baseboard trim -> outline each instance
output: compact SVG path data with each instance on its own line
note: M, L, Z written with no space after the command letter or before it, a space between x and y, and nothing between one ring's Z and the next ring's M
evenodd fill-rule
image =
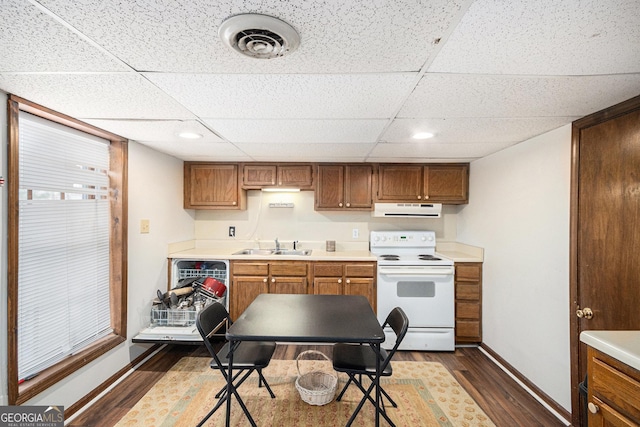
M561 406L554 400L530 381L516 369L485 344L483 343L478 347L488 358L513 379L526 391L562 422L569 427L571 424L571 413Z
M64 413L65 419L65 424L73 420L76 416L80 415L83 411L108 392L114 387L131 374L141 365L145 363L163 349L167 345L163 344L155 344L127 365L121 369L105 381L82 398L69 407L65 409Z

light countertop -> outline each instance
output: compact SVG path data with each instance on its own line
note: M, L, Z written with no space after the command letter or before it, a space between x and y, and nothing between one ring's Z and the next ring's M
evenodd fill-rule
M262 248L274 246L272 241L261 242L212 240L213 241L193 241L181 242L170 245L168 257L175 259L222 260L288 260L311 261L376 261L376 257L368 250L368 242L336 242L336 252L326 252L324 242L305 241L301 242L301 249L312 249L312 254L303 256L299 255L232 255L238 251L248 248ZM455 242L439 242L436 249L436 253L455 262L483 262L483 249ZM292 242L284 241L282 246L291 249Z
M169 258L180 259L224 260L276 260L319 261L376 261L376 257L367 250L348 250L332 252L328 252L320 249L313 249L311 255L233 255L233 253L244 248L229 249L195 248L169 254Z
M626 331L612 331L600 330L598 331L583 331L580 335L580 340L584 343L640 371L640 331L636 330Z

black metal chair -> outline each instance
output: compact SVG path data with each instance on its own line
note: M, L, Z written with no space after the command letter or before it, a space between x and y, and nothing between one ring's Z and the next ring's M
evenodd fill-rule
M347 425L350 425L361 408L365 400L369 400L375 406L377 402L370 396L374 386L373 382L376 372L376 358L378 357L372 347L368 345L359 345L336 343L333 349L333 367L336 371L346 373L349 378L336 400L340 401L350 385L355 384L364 394L364 398L354 412ZM380 361L381 377L388 377L392 375L391 360L405 336L409 326L409 320L402 308L396 307L390 312L382 327L390 326L396 336L396 341L392 348L388 351L382 348L380 350ZM385 390L381 387L381 395L389 401L394 408L398 406ZM371 380L370 386L366 390L361 382L363 374ZM382 400L381 414L390 424L394 425L387 415Z
M227 382L228 374L230 345L227 341L220 350L216 351L215 342L225 335L219 331L229 327L232 323L230 316L225 307L217 301L197 313L196 325L206 347L213 358L210 364L211 369L220 370ZM275 342L256 342L246 341L240 343L233 352L233 387L235 391L255 370L259 377L258 387L264 385L272 398L276 398L262 373L262 369L267 367L275 350L276 346ZM198 427L202 426L228 398L225 385L215 396L220 399L207 415L199 422ZM238 399L240 404L248 419L253 421L242 400Z

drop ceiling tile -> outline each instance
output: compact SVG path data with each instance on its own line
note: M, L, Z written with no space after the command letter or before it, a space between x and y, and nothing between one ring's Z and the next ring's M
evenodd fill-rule
M378 0L374 3L368 2L323 0L292 1L270 0L225 0L153 2L134 0L85 0L81 2L70 2L66 0L39 0L47 7L100 43L106 48L138 70L176 72L224 72L267 73L300 72L306 73L323 72L339 73L360 72L418 71L435 48L433 41L445 34L461 9L462 0ZM277 17L289 23L300 33L301 47L289 56L275 60L259 61L241 56L223 46L217 34L219 26L227 17L245 13L261 13Z
M148 78L187 108L201 117L214 118L262 119L351 118L388 118L392 116L415 85L417 73L365 74L338 75L295 74L239 74L217 75L145 73Z
M430 159L459 159L464 158L469 159L480 158L501 150L515 144L513 143L483 143L461 144L431 143L412 144L407 143L397 144L381 143L376 145L367 159L369 161L373 161L373 159L384 159L381 161L391 161L414 162L430 161Z
M444 143L458 144L481 143L513 143L522 141L570 123L580 117L534 117L530 118L461 118L439 119L395 119L382 136L380 141L392 143L411 143L417 146ZM418 131L430 132L434 134L434 138L424 141L415 141L411 136Z
M141 119L193 119L194 115L141 76L133 73L111 73L109 74L0 74L0 89L24 98L70 116L80 118Z
M455 74L435 74L429 73L424 76L399 112L398 117L539 117L562 116L584 116L628 99L635 94L640 94L640 73L635 74L604 76L571 76L551 77Z
M225 142L220 138L200 123L194 120L187 120L183 121L175 120L121 120L87 119L86 122L131 140L139 141L163 143L179 143L185 140L177 135L184 131L197 133L203 136L199 141L204 143L219 142Z
M333 161L327 159L359 159L356 161L363 161L375 144L278 144L268 143L264 144L254 143L240 143L236 146L248 155L254 160L259 161L267 161L292 160L313 162L328 161Z
M372 120L289 120L285 119L277 120L205 119L206 123L220 135L229 141L236 143L375 143L389 120L382 119Z
M99 49L70 29L61 24L41 9L24 0L2 0L0 18L0 46L2 46L2 59L0 63L0 72L52 72L71 71L75 72L88 71L127 71L128 67Z
M478 0L474 1L429 68L430 72L463 73L565 75L585 75L631 73L640 72L640 8L635 0L598 0L564 1L551 0L529 1Z
M140 143L158 151L186 161L250 161L252 159L232 144L228 143L218 143L199 140L183 140L174 142L164 141L140 141Z

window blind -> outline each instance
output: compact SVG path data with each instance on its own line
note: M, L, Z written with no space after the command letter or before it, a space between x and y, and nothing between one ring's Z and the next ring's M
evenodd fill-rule
M109 149L108 141L21 111L19 121L19 174L18 329L18 379L28 377L58 362L94 341L112 332L110 306L110 258Z

